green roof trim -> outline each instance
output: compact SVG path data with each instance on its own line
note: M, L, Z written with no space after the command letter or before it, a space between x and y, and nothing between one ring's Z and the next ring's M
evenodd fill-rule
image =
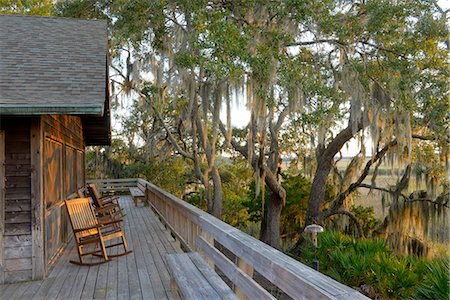
M31 115L54 114L65 114L88 115L93 115L102 116L104 111L104 106L97 104L31 104L8 104L0 103L0 115Z

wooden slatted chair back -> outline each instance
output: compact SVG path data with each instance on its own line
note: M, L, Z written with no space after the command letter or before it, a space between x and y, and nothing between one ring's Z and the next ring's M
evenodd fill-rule
M92 208L89 198L76 198L78 199L68 200L65 201L67 209L73 230L75 234L78 238L85 236L93 235L98 233L99 229L95 228L83 231L77 232L79 230L84 228L93 227L98 225L98 221Z
M77 192L78 198L85 198L86 196L86 192L84 187L77 190Z
M96 185L94 184L89 184L87 185L89 193L90 194L95 205L95 206L99 207L103 207L99 200L100 200L101 196L98 190Z

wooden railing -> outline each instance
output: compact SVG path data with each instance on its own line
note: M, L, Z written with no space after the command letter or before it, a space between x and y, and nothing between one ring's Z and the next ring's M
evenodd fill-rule
M127 178L129 179L112 179L92 180L88 180L87 183L95 183L100 192L112 192L110 193L119 192L128 192L130 187L136 187L138 179L131 178L131 179Z
M211 267L219 269L234 285L236 294L241 298L256 299L275 299L267 290L271 290L266 281L294 299L369 299L357 291L334 280L327 276L320 273L245 233L229 225L148 182L141 179L121 179L119 180L109 180L95 181L101 189L106 190L122 191L133 184L139 187L145 191L146 199L163 223L180 242L185 251L199 251ZM260 280L262 276L267 280Z

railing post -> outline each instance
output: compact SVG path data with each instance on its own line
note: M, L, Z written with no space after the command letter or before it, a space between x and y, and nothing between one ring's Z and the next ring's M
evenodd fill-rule
M253 278L253 275L254 271L253 267L248 264L242 259L238 257L237 258L237 266L251 278ZM239 299L248 299L248 298L240 288L236 287L236 285L234 285L234 290L236 294Z
M203 230L202 230L200 234L201 237L213 247L214 247L214 239L212 235ZM204 255L202 255L204 259L212 270L215 270L215 265L213 260L203 253L202 254Z

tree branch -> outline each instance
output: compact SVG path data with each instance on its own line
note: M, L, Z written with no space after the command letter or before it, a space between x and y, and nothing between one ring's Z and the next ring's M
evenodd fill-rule
M323 220L324 219L331 217L331 216L340 214L341 215L345 215L347 216L354 222L355 226L357 229L359 237L364 238L364 234L361 223L360 222L354 214L347 210L341 209L340 210L329 212L323 216Z
M178 153L187 158L193 160L193 159L192 155L183 150L180 146L176 141L167 125L156 107L151 99L150 99L145 95L141 93L139 93L152 108L158 118L162 124L164 128L167 133L169 140L172 145Z
M295 42L287 43L286 45L287 47L298 46L304 46L317 44L324 43L334 44L340 46L345 46L344 44L339 41L335 39L317 39L319 40L309 41L299 42Z
M358 42L365 45L369 46L382 51L391 53L399 56L403 58L405 58L405 55L396 51L395 51L391 49L385 48L381 46L362 40L359 40Z
M438 140L438 138L433 136L424 136L416 134L412 134L411 136L414 140L415 139L426 141L434 141ZM450 139L446 139L447 143L450 143Z
M320 220L329 214L339 210L342 208L344 200L354 191L361 186L363 181L367 176L372 165L379 160L386 154L389 149L397 144L397 140L393 140L386 145L379 151L375 155L372 159L367 162L360 176L357 181L353 183L344 191L339 194L332 202L329 208L320 215L319 218Z
M267 165L263 165L263 170L265 173L265 181L268 186L272 192L277 194L280 199L285 202L286 197L286 193L284 189L278 181L276 177L268 167ZM251 161L249 160L248 145L242 147L233 137L231 140L231 144L235 150L241 154L244 158L248 160L254 171L258 169L258 159L259 159L257 155L253 155ZM227 131L223 123L219 119L219 127L223 135L226 136Z

